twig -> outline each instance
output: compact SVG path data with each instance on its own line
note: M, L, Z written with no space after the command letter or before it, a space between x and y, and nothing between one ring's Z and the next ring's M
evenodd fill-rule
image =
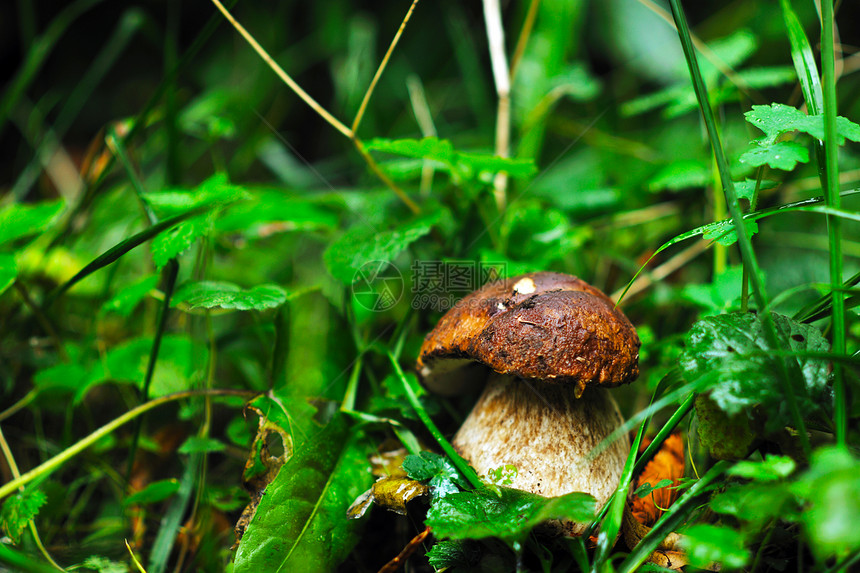
M365 94L355 118L351 127L353 136L357 131L370 99L381 76L404 30L411 17L414 10L419 0L413 0L413 1L380 64Z
M501 10L499 0L484 0L483 5L493 74L498 100L495 141L495 153L500 157L509 157L510 126L510 74L505 49L504 31L502 23ZM504 212L506 203L507 174L499 171L494 180L494 194L497 207L500 213Z
M429 525L424 530L414 537L404 548L400 553L380 569L378 573L393 573L398 570L405 562L421 545L431 532Z
M235 19L219 0L211 0L215 6L264 61L279 77L285 83L305 102L331 125L348 138L353 138L353 131L346 126L327 111L298 85L273 59L245 28Z

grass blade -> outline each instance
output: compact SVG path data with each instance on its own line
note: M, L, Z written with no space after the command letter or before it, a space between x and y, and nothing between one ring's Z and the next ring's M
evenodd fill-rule
M190 218L200 214L211 208L211 205L202 205L179 215L166 219L123 241L96 258L70 279L49 295L42 306L47 308L61 295L75 284L87 276L100 269L111 264L133 249L163 232Z
M839 184L837 130L836 126L837 106L835 67L833 0L821 0L821 18L822 32L821 55L823 76L824 116L825 195L828 208L839 211L841 203ZM833 353L846 354L846 328L844 294L837 288L843 284L842 261L842 223L840 218L828 216L828 234L830 250L830 274L832 306ZM842 366L837 363L834 367L834 417L836 441L839 445L846 446L847 415L846 392Z
M707 90L702 77L684 13L679 0L670 0L673 14L691 75L698 102L703 115L711 144L717 163L727 203L735 229L744 265L749 269L750 282L759 309L765 309L769 307L760 269L750 238L747 234L737 194L731 178L728 162L717 129ZM792 375L796 369L780 360L780 378L785 388L785 394L803 449L807 456L812 452L804 421L795 396L799 375ZM762 316L767 343L772 348L779 348L779 342L773 319L769 312L763 312Z

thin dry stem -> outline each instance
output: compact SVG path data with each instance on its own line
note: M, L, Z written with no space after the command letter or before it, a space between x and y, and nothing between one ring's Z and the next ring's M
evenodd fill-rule
M499 101L497 110L496 139L495 151L498 156L505 158L509 157L510 126L510 74L505 49L504 31L503 27L499 0L483 0L485 21L494 80ZM504 212L506 204L507 175L503 173L498 173L494 181L494 195L499 213Z
M511 60L510 75L510 80L513 84L520 63L535 23L541 0L532 0L527 13Z
M423 86L418 76L414 75L410 75L407 79L407 86L414 115L421 131L423 137L437 137L437 132ZM422 173L419 193L423 196L429 195L432 186L432 182L435 169L431 161L425 160L422 167Z
M712 241L704 240L700 240L656 268L652 271L637 278L626 293L623 288L618 290L611 295L612 300L617 303L623 293L626 298L639 293L649 288L653 285L681 268L706 250L711 245Z
M391 43L378 68L365 94L355 118L351 127L353 134L357 132L358 128L377 84L388 62L406 27L419 0L413 0L402 22Z
M278 76L286 84L304 101L325 120L348 138L354 138L353 131L337 119L326 110L308 94L283 70L254 38L229 12L219 0L211 0L216 7L239 33L266 63Z

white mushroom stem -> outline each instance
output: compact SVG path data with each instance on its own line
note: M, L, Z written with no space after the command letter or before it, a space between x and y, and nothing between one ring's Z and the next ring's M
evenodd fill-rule
M514 465L518 470L511 487L550 497L578 491L592 494L601 508L617 488L630 447L627 435L623 435L597 456L590 455L595 447L623 423L618 406L605 388L589 388L577 399L572 387L559 384L521 380L512 376L493 373L489 377L485 390L453 440L454 447L481 475L505 465ZM564 523L564 534L579 535L585 530L585 524Z

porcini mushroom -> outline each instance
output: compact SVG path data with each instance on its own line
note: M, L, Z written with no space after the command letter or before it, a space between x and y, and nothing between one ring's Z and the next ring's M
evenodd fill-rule
M638 375L639 339L631 323L604 293L574 276L540 271L492 283L461 299L440 321L423 343L417 367L423 383L432 391L452 396L458 387L486 379L486 388L453 440L454 447L481 475L508 464L518 468L511 487L551 497L577 491L591 493L601 507L617 487L629 449L629 441L624 434L596 457L588 454L624 421L607 388L633 381ZM564 523L565 535L582 534L584 524Z

